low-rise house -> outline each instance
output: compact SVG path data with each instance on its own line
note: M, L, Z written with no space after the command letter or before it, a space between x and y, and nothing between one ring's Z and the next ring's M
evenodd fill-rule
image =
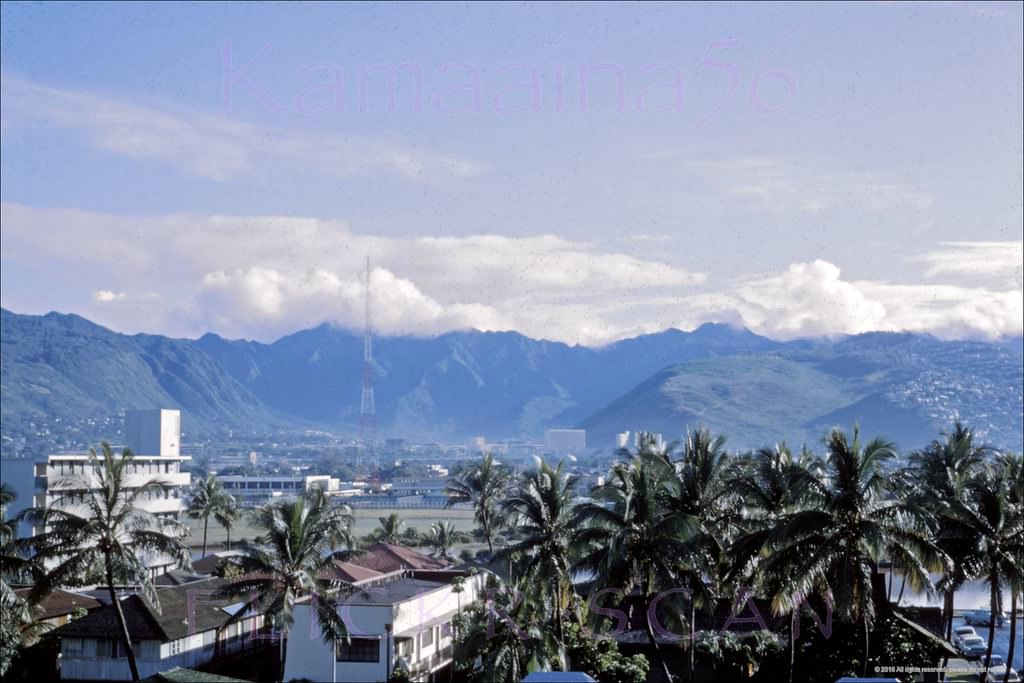
M217 596L217 592L224 584L223 580L213 579L161 589L157 593L160 606L159 611L139 595L132 595L120 601L131 637L140 675L146 677L177 667L197 667L207 663L215 656L239 651L251 644L254 638L262 636L263 616L257 615L230 625L224 625L241 605ZM131 672L123 645L114 605L105 605L51 632L60 642L60 674L62 679L107 680L131 680Z
M360 554L347 561L335 561L337 578L345 582L356 584L401 570L439 570L449 568L450 564L444 561L401 546L378 541L364 548Z
M413 681L427 681L452 664L453 634L452 619L481 595L485 574L467 575L461 570L433 570L401 569L359 582L354 591L340 599L337 608L350 635L349 642L324 643L315 618L315 612L308 598L297 603L294 610L295 627L290 631L285 679L304 679L330 681L387 681L396 669L405 669Z
M64 590L54 590L48 594L40 601L39 606L42 611L37 617L38 620L56 627L62 626L75 618L79 618L94 609L103 605L100 601L87 595ZM19 597L26 598L30 595L31 589L25 588L14 591Z

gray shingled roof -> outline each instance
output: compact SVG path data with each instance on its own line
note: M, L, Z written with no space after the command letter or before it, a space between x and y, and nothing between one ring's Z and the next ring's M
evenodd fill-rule
M226 582L220 578L162 589L157 592L160 605L159 612L137 594L124 599L121 603L128 629L134 640L156 640L165 642L182 638L189 634L205 631L221 626L230 616L221 608L238 601L218 598L214 594ZM116 612L112 605L106 605L85 616L53 631L52 634L60 637L115 638L119 635ZM190 593L193 597L190 613L189 597Z

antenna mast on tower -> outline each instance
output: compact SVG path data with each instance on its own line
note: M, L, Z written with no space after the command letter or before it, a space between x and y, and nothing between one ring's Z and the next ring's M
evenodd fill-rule
M371 300L370 279L370 261L368 255L366 261L365 284L365 312L363 368L360 416L360 438L373 466L377 466L375 449L377 437L377 425L373 381L372 334Z

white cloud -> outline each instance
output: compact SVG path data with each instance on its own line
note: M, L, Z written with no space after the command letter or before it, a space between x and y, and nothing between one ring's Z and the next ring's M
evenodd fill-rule
M124 292L114 292L110 290L97 290L93 292L93 300L102 303L108 303L119 300L123 300L126 296Z
M887 308L880 301L869 298L854 284L841 279L840 268L826 261L817 260L811 263L793 264L781 275L745 284L737 288L736 295L744 302L743 319L754 329L771 330L772 336L789 338L803 336L828 335L866 332L883 328Z
M123 216L2 204L0 216L4 226L3 261L29 264L66 288L54 292L53 308L79 312L120 330L196 335L209 330L232 336L267 339L327 320L355 330L362 326L365 256L371 257L374 324L381 333L428 335L454 329L514 329L532 337L595 345L672 326L689 329L709 320L736 323L775 338L847 334L878 330L907 330L951 338L992 338L1023 333L1021 287L927 282L914 284L845 279L838 265L825 260L797 263L763 277L710 282L705 276L653 258L638 258L549 235L517 238L495 235L452 237L388 238L354 232L347 223L306 218L174 215L149 217ZM82 311L75 291L91 291L91 273L105 272L107 289L94 292L94 307ZM20 282L4 280L4 303L19 310L19 301L36 301ZM145 297L120 298L122 292L149 292Z
M472 177L486 171L485 165L469 159L439 153L393 140L347 135L302 133L295 131L267 129L224 117L201 114L174 114L91 93L45 86L5 72L2 77L5 133L18 126L33 123L81 131L93 147L124 157L161 161L205 179L225 182L250 172L260 163L294 162L342 179L360 176L392 175L418 182L434 183L445 179Z
M930 278L947 275L975 277L979 276L995 278L1002 282L1020 287L1022 282L1022 269L1024 269L1024 241L1006 241L1004 242L946 242L941 244L939 249L924 254L916 259L929 264L925 274Z
M814 160L795 156L765 157L744 156L728 157L708 157L706 151L692 150L640 155L643 159L663 165L667 171L687 175L695 182L708 185L711 190L739 207L782 214L816 213L827 210L877 214L886 211L900 209L916 212L929 209L936 199L932 193L904 185L878 172L837 170Z

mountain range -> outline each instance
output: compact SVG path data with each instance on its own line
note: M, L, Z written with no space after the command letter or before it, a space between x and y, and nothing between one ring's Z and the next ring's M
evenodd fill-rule
M375 339L373 377L380 434L420 440L449 440L484 434L490 439L540 439L546 427L586 427L590 446L612 448L615 433L627 430L659 431L671 440L688 428L703 425L728 436L730 447L745 448L785 441L815 445L830 426L860 424L865 434L881 434L910 449L937 437L957 416L980 430L991 444L1020 450L1024 425L1022 340L1018 338L989 343L938 340L926 335L875 333L841 338L779 342L725 325L707 324L691 332L668 330L595 348L532 339L514 332L459 331L432 337L384 337ZM315 428L352 436L358 431L363 348L362 335L325 325L300 331L269 343L226 339L210 333L195 340L116 333L73 314L21 315L3 309L0 314L0 389L3 445L30 443L59 425L105 424L124 408L180 407L186 434L267 433Z

